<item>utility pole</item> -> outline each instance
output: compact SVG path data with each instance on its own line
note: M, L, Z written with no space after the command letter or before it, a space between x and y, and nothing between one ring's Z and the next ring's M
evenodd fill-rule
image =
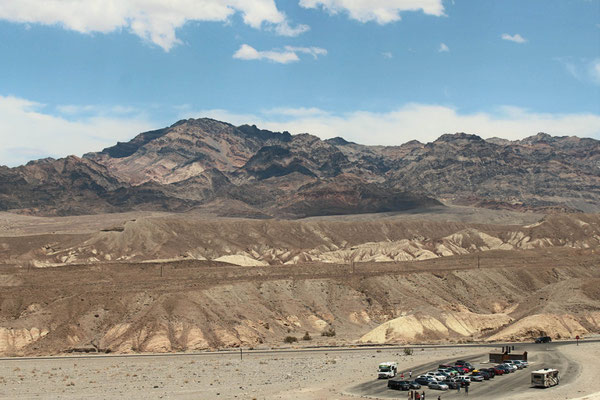
M478 253L477 258L477 267L479 270L480 266L480 256Z
M240 360L243 360L242 349L242 347L240 347Z
M160 277L163 277L163 266L161 263L160 268Z

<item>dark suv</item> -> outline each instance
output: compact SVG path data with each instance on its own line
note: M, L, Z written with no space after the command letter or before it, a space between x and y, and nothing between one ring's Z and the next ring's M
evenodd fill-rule
M411 386L409 381L401 380L397 380L391 379L393 380L388 380L388 385L387 383L388 388L393 389L407 391L411 389Z
M535 339L535 343L548 343L552 341L552 339L548 336L542 336Z

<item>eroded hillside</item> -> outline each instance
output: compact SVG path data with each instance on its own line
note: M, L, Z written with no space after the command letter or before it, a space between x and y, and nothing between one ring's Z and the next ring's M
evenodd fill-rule
M416 262L339 265L309 264L267 267L242 267L206 261L183 261L166 264L114 264L37 269L4 268L0 280L0 354L46 354L85 349L119 352L192 350L244 346L281 346L285 336L302 337L307 331L313 339L310 344L336 344L360 342L414 343L448 341L527 339L545 332L557 338L600 331L599 255L589 250L554 249L521 251L490 251L480 258L480 269L473 254ZM320 333L334 329L335 337L323 337Z
M218 219L188 215L131 215L107 217L105 223L84 217L52 218L26 217L6 216L5 236L0 238L0 354L46 354L85 349L122 352L195 350L237 346L280 346L285 336L301 337L308 331L313 344L392 343L497 340L526 340L543 333L559 338L600 331L600 216L591 214L552 215L530 219L527 224L487 223L402 216L349 219L324 218L298 221ZM337 333L332 337L320 336L331 328Z
M161 216L144 216L106 225L92 233L21 235L1 238L0 262L21 265L32 263L37 267L114 261L141 262L152 260L175 260L190 259L220 261L243 266L294 264L309 262L322 263L378 262L421 260L495 250L524 250L540 248L597 248L600 244L600 217L596 214L549 215L534 223L523 225L507 225L409 219L401 217L369 221L355 221L317 220L303 221L194 218L191 214Z

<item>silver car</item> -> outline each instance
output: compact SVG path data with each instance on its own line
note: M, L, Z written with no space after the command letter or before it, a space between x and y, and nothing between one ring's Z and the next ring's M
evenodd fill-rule
M432 382L427 386L431 389L440 390L444 390L444 391L449 389L449 386L443 383L439 382Z

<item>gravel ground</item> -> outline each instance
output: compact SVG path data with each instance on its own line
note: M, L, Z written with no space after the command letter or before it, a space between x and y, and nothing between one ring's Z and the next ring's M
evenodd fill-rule
M377 363L384 361L398 361L400 371L406 371L417 365L448 358L460 358L488 352L489 348L470 347L449 349L429 348L415 348L413 355L407 356L397 350L373 350L307 352L245 353L242 361L238 354L184 354L165 356L96 357L80 358L69 357L48 359L7 359L0 361L0 399L27 399L42 398L65 399L147 398L208 399L342 399L346 400L358 398L346 393L347 389L355 384L375 378ZM577 378L572 382L536 395L514 396L515 399L598 399L588 394L600 391L597 373L600 362L600 343L588 343L582 346L568 345L561 347L561 352L581 365Z
M321 399L333 398L344 399L354 398L342 394L343 390L358 381L375 378L378 363L384 361L398 361L400 369L443 358L456 357L486 351L482 348L454 349L424 349L417 348L412 356L406 356L397 350L371 350L259 354L245 353L242 361L237 354L178 355L174 356L79 358L68 357L49 359L19 360L3 360L0 365L0 398L22 399L39 398L76 399L124 398L133 399L149 398L212 399Z

